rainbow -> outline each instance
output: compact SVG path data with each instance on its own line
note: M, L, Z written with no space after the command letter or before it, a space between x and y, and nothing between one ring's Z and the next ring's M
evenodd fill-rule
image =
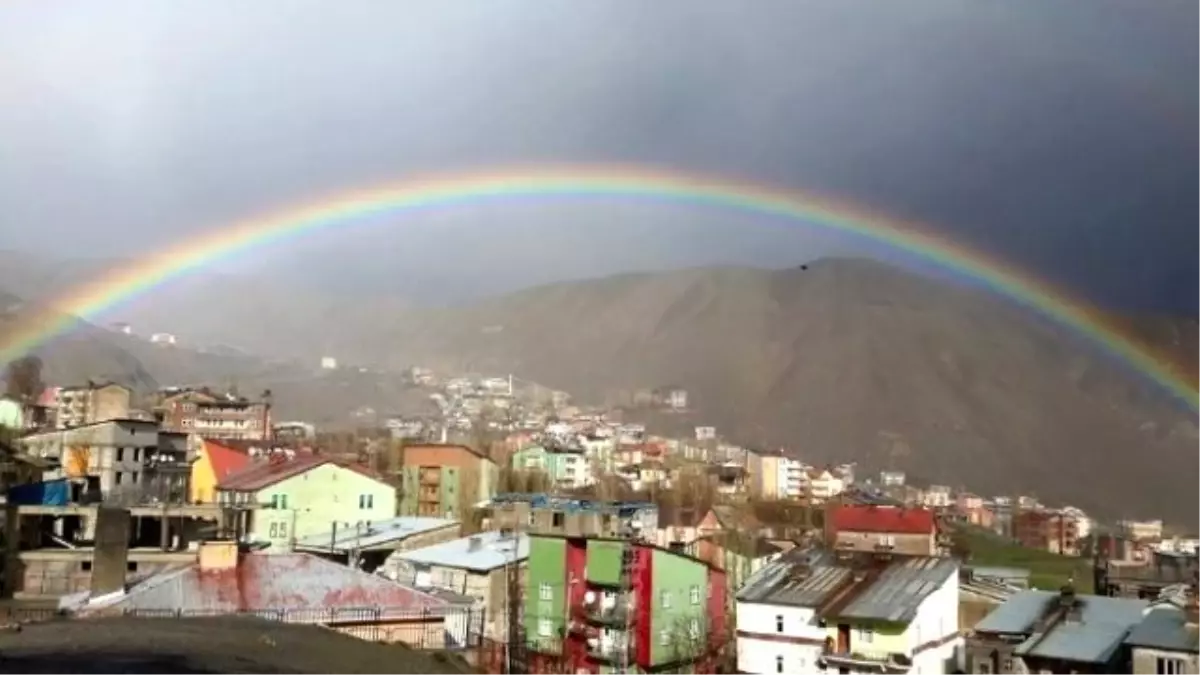
M1082 334L1195 409L1198 403L1195 381L1175 371L1171 364L1121 333L1119 329L1061 291L995 259L932 234L929 229L814 196L708 176L625 166L573 166L510 167L492 171L436 176L342 194L310 204L244 220L158 252L147 259L74 288L25 319L0 340L0 357L6 362L29 352L71 326L74 317L89 319L168 280L238 252L335 225L341 225L372 216L398 214L424 209L519 198L608 197L651 200L728 209L807 223L823 228L864 237L963 275Z

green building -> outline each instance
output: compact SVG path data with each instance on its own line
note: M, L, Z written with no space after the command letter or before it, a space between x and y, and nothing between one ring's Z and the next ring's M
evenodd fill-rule
M553 487L585 487L595 482L591 459L583 446L568 448L540 445L530 445L514 453L511 459L512 469L519 471L539 471L545 474Z
M400 515L463 519L473 507L489 500L494 495L499 476L498 468L491 459L466 446L450 444L420 444L404 446L401 472L401 492Z
M319 456L302 456L295 459L257 463L224 478L217 486L218 500L222 505L255 504L257 508L246 511L249 522L245 524L251 539L268 544L270 551L289 551L296 539L333 530L351 529L394 518L397 506L395 488L371 474L364 466L341 464Z
M726 632L725 573L689 555L630 540L533 535L530 541L524 612L525 639L534 659L554 660L549 666L565 669L558 672L648 672L664 670L710 672L717 650L728 642Z

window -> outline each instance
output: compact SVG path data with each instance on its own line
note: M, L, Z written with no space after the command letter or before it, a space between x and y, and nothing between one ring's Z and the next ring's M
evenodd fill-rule
M359 509L368 509L373 508L373 494L365 494L359 496Z
M701 633L700 623L699 619L694 618L690 620L688 633L691 640L696 640L700 637Z
M269 530L269 538L274 539L286 539L288 531L287 523L283 522L271 523Z
M690 587L690 601L692 605L699 605L701 601L700 586L694 585Z
M1186 672L1184 668L1184 661L1180 659L1160 657L1156 659L1156 673L1164 675L1176 675Z
M667 609L671 608L671 596L668 591L664 591L660 593L660 604L662 608Z
M538 632L539 636L546 637L550 636L553 631L552 621L548 618L541 618L538 622Z
M553 594L551 585L544 582L539 585L539 599L541 600L548 601L553 599Z
M128 573L136 573L138 569L138 563L135 561L128 561L126 567Z
M660 644L663 646L667 646L671 643L671 638L670 631L664 629L660 631Z
M784 656L780 655L776 656L775 663L775 673L784 673Z
M86 572L90 572L92 569L92 561L86 560L81 562L81 571Z
M857 632L857 641L869 644L873 642L874 635L872 629L866 628L860 628Z
M784 615L776 615L775 620L776 631L779 633L783 633L784 629Z
M288 509L288 496L285 494L279 496L279 509Z

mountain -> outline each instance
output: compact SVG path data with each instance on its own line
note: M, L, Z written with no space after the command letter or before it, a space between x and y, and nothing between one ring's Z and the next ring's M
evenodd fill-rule
M410 314L390 329L350 335L376 359L396 365L411 363L482 372L511 373L593 399L619 400L633 389L675 384L688 388L695 421L712 422L723 436L740 442L785 447L813 462L857 460L865 469L893 467L989 495L1021 490L1111 516L1156 515L1195 522L1194 496L1197 492L1196 417L1071 334L989 294L933 281L880 263L854 259L829 259L787 270L710 268L663 274L637 274L544 286L466 306ZM1179 334L1182 350L1196 351L1195 331Z

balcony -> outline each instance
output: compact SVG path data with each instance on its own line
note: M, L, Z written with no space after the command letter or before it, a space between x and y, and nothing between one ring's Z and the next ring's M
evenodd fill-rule
M586 654L593 660L616 664L624 660L628 661L632 660L629 641L624 633L619 633L615 631L604 631L597 636L586 639Z
M890 674L908 673L912 666L912 659L905 654L862 651L838 651L826 650L819 658L817 664L821 669L830 668L846 669L856 672L864 672Z
M584 615L588 622L598 625L624 627L628 622L632 614L626 605L616 601L610 602L597 602L584 606Z

